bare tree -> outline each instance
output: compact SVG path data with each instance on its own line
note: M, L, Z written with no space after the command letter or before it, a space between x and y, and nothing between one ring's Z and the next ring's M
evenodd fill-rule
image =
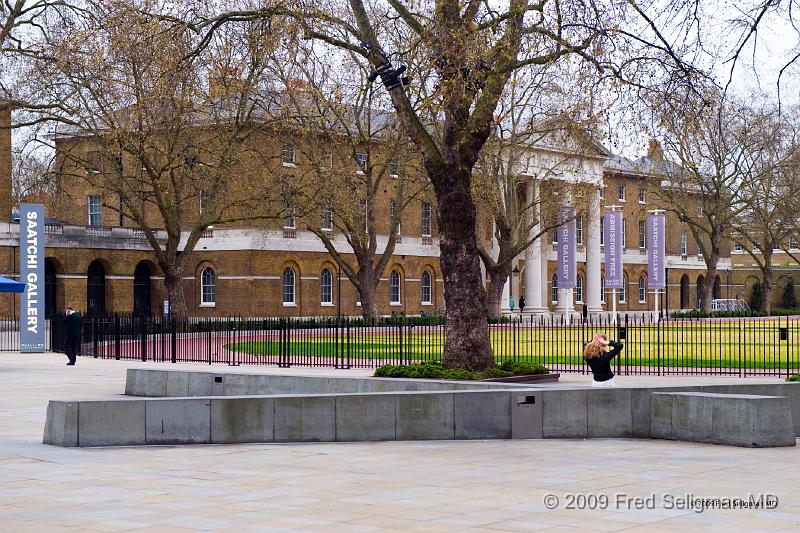
M750 256L761 272L763 296L761 310L770 314L772 307L773 273L773 259L775 251L791 249L789 245L796 227L797 213L792 199L797 195L794 186L797 160L800 156L797 134L794 124L779 115L777 106L751 110L750 116L752 135L760 141L749 145L750 157L753 162L753 170L748 178L740 185L750 199L746 209L740 213L734 226L734 238Z
M575 179L581 180L581 158L604 155L604 151L592 142L585 131L581 131L576 115L548 116L539 102L532 106L535 95L543 90L541 83L531 80L526 84L515 84L507 99L503 99L498 107L497 128L484 147L473 177L473 194L478 204L479 212L486 212L492 226L493 248L487 248L482 240L478 238L478 251L489 278L487 294L489 317L499 316L503 288L512 271L513 260L534 242L555 229L558 209L566 202L582 206L586 197L584 189ZM585 210L576 210L576 216L581 217Z
M294 180L283 187L292 198L288 201L305 215L305 227L320 239L340 270L358 291L363 318L370 320L378 319L377 287L401 237L402 218L408 206L425 198L429 183L416 162L411 147L400 129L393 113L377 108L374 87L367 87L366 80L369 72L356 66L357 72L343 69L317 57L313 47L307 47L293 62L285 64L280 76L287 89L283 101L294 121L303 126L293 128L299 135L299 145L303 155L319 171L307 174L308 179L302 182ZM350 250L342 249L338 236L343 236ZM376 214L388 213L388 220L378 220ZM300 80L290 77L300 74Z
M661 71L670 70L669 83L690 84L697 75L682 59L691 42L684 27L671 27L669 32L660 32L659 24L693 16L685 7L661 9L656 16L650 16L640 4L593 3L581 0L554 4L513 0L499 7L477 1L439 0L412 4L397 0L389 0L388 5L368 4L360 0L325 5L299 0L295 15L306 37L316 40L318 46L346 51L345 60L369 63L374 79L380 78L405 132L412 141L435 191L447 317L444 361L445 366L480 369L494 364L488 333L485 298L476 241L476 209L472 191L472 173L482 148L494 128L493 117L498 103L514 71L527 66L540 67L573 58L596 69L600 77L610 76L647 90L645 82L662 81ZM239 11L224 13L205 22L206 27L243 17ZM413 80L409 89L402 64L406 64Z
M710 311L714 283L725 240L729 238L735 222L750 204L752 197L743 185L754 173L753 149L762 141L752 130L746 109L721 101L715 106L677 115L672 108L664 113L662 142L663 150L657 145L651 146L651 161L654 171L666 178L659 191L662 207L676 214L678 219L688 225L708 270L701 287L701 308Z
M59 102L58 107L32 107L25 119L59 124L53 147L63 184L77 178L102 195L104 205L141 230L153 250L176 314L187 314L181 279L198 241L209 225L279 216L266 210L278 204L265 180L265 144L256 137L266 130L264 106L269 105L266 65L270 54L282 41L268 19L219 29L199 54L187 59L200 38L179 19L195 11L188 5L168 19L148 16L136 0L91 3L92 17L64 13L46 29L48 36L43 60L34 60L27 75L31 94L38 93L42 102Z

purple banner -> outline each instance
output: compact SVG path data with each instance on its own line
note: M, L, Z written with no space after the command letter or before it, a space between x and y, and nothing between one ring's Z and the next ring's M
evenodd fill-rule
M666 287L665 278L665 218L664 214L651 214L647 220L647 228L648 278L648 289L663 289Z
M558 238L557 253L557 282L558 288L576 288L576 231L575 210L572 206L561 209L559 218L560 224L557 229Z
M608 212L604 217L603 223L605 260L605 288L612 289L624 289L624 278L622 258L623 249L622 246L622 211Z

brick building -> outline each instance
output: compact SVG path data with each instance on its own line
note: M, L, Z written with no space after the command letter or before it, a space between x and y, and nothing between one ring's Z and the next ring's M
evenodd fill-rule
M245 226L225 225L207 229L200 240L181 282L190 315L303 316L360 315L357 291L336 266L320 240L306 228L320 219L298 219L290 223L273 220ZM624 263L626 289L618 294L618 312L643 312L654 309L653 294L646 290L646 245L643 225L649 210L660 206L661 177L649 171L648 158L632 161L607 154L592 154L581 161L581 181L591 188L578 234L578 289L560 289L554 286L555 250L547 238L534 242L515 262L515 271L507 283L506 296L526 297L526 313L562 312L568 308L580 313L585 303L591 314L611 310L610 291L601 291L603 255L601 220L607 204L622 205L625 238ZM46 294L48 310L60 309L66 304L99 312L161 313L166 294L155 258L141 231L106 206L111 202L77 178L63 185L67 193L48 206L48 215L58 219L47 226ZM399 241L378 287L379 313L429 314L444 309L442 274L438 258L438 243L432 197L421 195L404 210ZM669 212L666 237L668 291L661 295L660 309L696 308L705 266L687 227ZM0 268L12 278L18 267L18 224L2 223L0 229ZM0 209L11 212L9 139L0 129ZM736 297L741 287L731 275L730 250L726 250L720 264L714 297ZM376 204L386 211L375 216L379 225L378 250L387 242L391 191L384 191ZM15 314L13 296L0 296L0 308L4 314ZM531 147L532 158L556 154L558 147ZM347 256L349 247L343 235L332 237L337 249ZM527 187L537 187L536 180L531 179ZM201 198L191 209L200 209Z

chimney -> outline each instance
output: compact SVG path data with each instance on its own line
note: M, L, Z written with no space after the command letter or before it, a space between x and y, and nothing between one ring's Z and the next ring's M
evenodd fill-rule
M649 142L647 157L651 160L655 161L659 161L663 160L663 151L661 146L659 142L653 137Z
M0 101L0 221L9 221L11 217L12 202L11 197L12 162L11 157L11 111L10 106L4 106L4 102Z

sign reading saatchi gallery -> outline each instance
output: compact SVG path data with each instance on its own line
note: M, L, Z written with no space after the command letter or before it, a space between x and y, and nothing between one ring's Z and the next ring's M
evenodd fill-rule
M20 351L24 353L39 353L45 351L45 332L44 267L45 252L44 247L44 227L45 223L44 208L43 204L31 204L21 203L20 208L20 281L26 283L26 290L21 294L20 303Z

